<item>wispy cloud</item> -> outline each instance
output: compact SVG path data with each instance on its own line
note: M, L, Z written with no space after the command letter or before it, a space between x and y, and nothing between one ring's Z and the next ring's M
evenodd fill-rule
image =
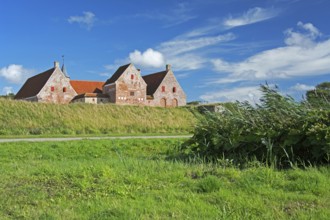
M182 39L191 38L205 36L225 31L226 30L237 27L251 24L264 21L270 19L279 15L281 11L280 9L270 8L264 8L256 7L250 9L244 13L235 17L230 15L226 18L215 18L211 19L208 23L202 27L198 27L179 36L176 38L184 38Z
M176 38L172 40L161 43L160 45L156 47L158 51L160 51L164 56L167 62L172 64L175 69L179 71L194 70L202 68L207 61L208 63L208 59L201 55L200 52L201 50L211 46L230 41L235 39L235 35L231 33L227 34L209 37L200 37L185 39L178 39Z
M238 87L231 89L225 89L212 92L209 92L205 94L200 96L201 99L208 102L225 102L244 101L248 101L251 103L258 103L262 95L261 91L259 86L249 86L245 87Z
M35 72L33 70L25 69L22 65L12 64L7 67L2 67L4 68L0 69L0 76L4 78L9 82L12 83L19 84L23 82L30 76Z
M330 73L330 39L322 41L317 37L322 34L310 23L303 24L302 22L298 22L298 28L302 31L295 31L290 29L285 32L286 36L285 40L286 46L263 51L250 57L243 61L234 63L225 61L222 59L216 59L212 60L215 70L221 73L228 73L230 74L220 79L215 83L224 83L254 80L264 80L280 78L290 78L299 76L320 75Z
M199 54L199 51L208 47L222 43L224 43L235 39L235 35L231 33L210 37L204 37L189 39L178 39L176 38L172 40L164 42L159 45L155 47L155 49L150 48L143 52L139 50L135 50L129 54L127 59L123 59L138 65L143 68L158 68L165 65L165 63L170 63L177 71L194 70L202 68L205 63L209 62L210 60ZM118 65L111 64L106 66L114 67Z
M91 12L87 11L88 12L83 12L83 15L81 16L71 16L68 18L68 22L71 24L76 23L78 24L82 27L88 29L86 30L91 30L94 25L95 21L97 20L95 14Z
M227 33L229 34L220 35L212 37L204 37L189 39L176 39L169 41L161 43L157 48L163 53L171 56L189 52L209 46L217 44L221 42L226 42L235 39L235 35L231 33Z
M264 8L256 7L250 9L241 15L240 15L236 17L230 16L226 19L223 21L223 25L228 28L233 28L235 27L247 25L267 20L276 16L279 14L279 10L274 9L272 8L268 9Z
M137 17L141 17L154 20L158 20L164 23L163 28L167 28L179 25L187 22L196 18L197 18L197 16L191 14L191 8L189 8L187 3L181 2L183 3L178 3L173 9L165 12L160 11L156 11L144 13L140 13L133 16Z

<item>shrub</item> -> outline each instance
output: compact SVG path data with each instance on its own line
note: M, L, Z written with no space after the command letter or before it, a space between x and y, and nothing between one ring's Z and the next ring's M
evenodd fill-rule
M195 154L212 160L220 158L225 158L232 159L238 163L244 163L250 160L256 159L264 163L277 165L282 167L296 163L321 163L329 161L330 149L330 109L316 109L305 103L298 103L288 96L283 96L278 93L277 88L271 88L268 86L261 86L261 90L263 94L260 104L253 106L247 102L239 103L222 113L208 113L206 117L200 120L195 129L193 137L182 145L180 149L187 154Z

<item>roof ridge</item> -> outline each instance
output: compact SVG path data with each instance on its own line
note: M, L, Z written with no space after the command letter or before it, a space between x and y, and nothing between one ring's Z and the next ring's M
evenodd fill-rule
M151 73L143 76L141 77L149 76L162 73L166 72L166 74L170 71L167 70L162 70L164 71L155 72L157 73Z
M37 77L43 74L46 74L44 73L51 71L49 70L53 70L52 74L55 70L54 66L53 68L51 68L38 74L31 77L26 80L31 79L32 79Z
M122 75L125 70L126 72L126 69L133 63L128 63L128 64L120 66L112 76L108 79L106 81L104 84L105 85L113 83Z
M43 87L47 82L51 76L55 71L56 68L52 68L50 69L45 71L29 78L27 79L21 88L17 93L15 96L15 99L21 99L36 96L40 92Z

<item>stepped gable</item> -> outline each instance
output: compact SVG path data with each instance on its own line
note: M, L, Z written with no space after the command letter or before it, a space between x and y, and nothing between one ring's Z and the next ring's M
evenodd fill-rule
M107 80L104 84L105 85L113 83L117 81L118 79L123 73L131 64L130 63L119 67L116 72L112 75L112 77Z
M55 70L55 68L52 68L48 70L32 77L27 80L19 91L15 96L15 99L21 99L31 97L38 95L38 94L45 85L52 74Z
M86 81L74 80L70 80L70 83L73 88L76 92L77 94L94 93L102 93L102 89L104 82L94 81Z
M163 80L166 75L168 71L169 70L167 70L143 76L144 81L147 83L147 95L152 96L155 92Z

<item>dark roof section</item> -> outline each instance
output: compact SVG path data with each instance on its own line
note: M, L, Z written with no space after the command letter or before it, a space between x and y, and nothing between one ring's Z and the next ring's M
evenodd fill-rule
M70 80L70 83L73 88L76 92L77 94L94 93L102 93L102 89L104 82L92 81L86 81L74 80Z
M147 95L153 95L163 80L166 75L168 71L166 71L168 70L143 76L144 81L147 83Z
M110 84L113 83L118 80L118 79L128 67L130 64L131 63L124 65L119 67L116 72L112 75L112 77L107 80L104 85Z
M46 71L32 77L28 79L27 80L17 94L15 95L15 99L22 99L35 96L39 93L46 83L52 74L55 70L55 68L53 68Z
M82 93L84 94L80 94L74 97L71 101L71 102L77 99L78 99L86 97L90 97L105 98L109 98L109 96L105 94L99 93Z

